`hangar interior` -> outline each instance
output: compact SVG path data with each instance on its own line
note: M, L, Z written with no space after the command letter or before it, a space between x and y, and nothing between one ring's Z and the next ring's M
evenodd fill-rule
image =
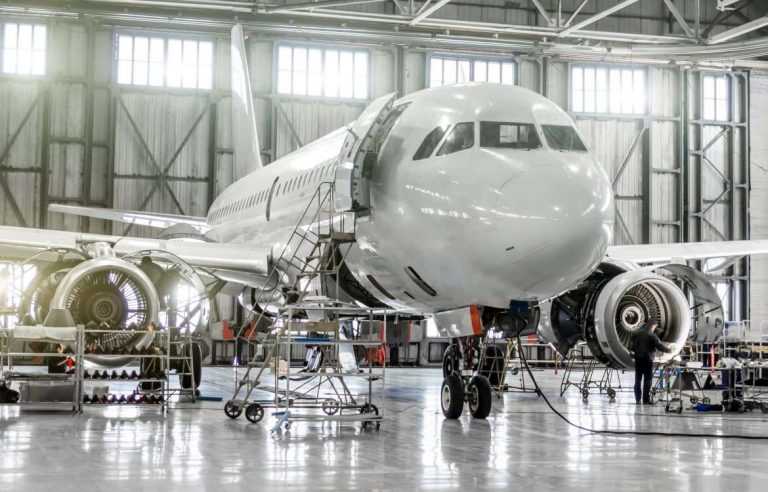
M547 98L568 112L587 148L609 176L614 205L613 246L768 239L768 25L766 4L757 0L340 0L253 2L241 0L11 0L0 2L0 225L158 239L195 237L190 228L156 228L151 215L131 223L60 213L48 207L55 204L206 218L220 193L256 168L235 154L237 127L233 120L231 26L242 23L261 159L269 164L356 120L372 102L392 93L403 97L428 89L478 82L522 87ZM635 491L653 485L687 488L759 487L766 453L751 441L714 438L615 436L585 433L562 422L531 391L533 383L520 356L509 362L508 390L500 392L488 419L443 420L440 367L452 341L428 318L397 315L380 352L357 357L388 371L379 406L384 417L379 433L345 429L342 423L300 423L278 439L268 426L227 419L221 410L243 370L231 367L265 357L265 351L241 352L240 329L254 320L235 291L211 290L205 299L182 281L171 294L187 327L199 324L205 366L196 380L201 389L192 399L164 403L161 414L116 405L69 415L27 412L0 405L0 481L16 491L55 486L61 475L79 491L85 464L94 462L97 485L129 488L134 483L181 488L190 486L342 489L445 488L489 489L528 484L544 489L602 489L613 482ZM539 383L558 409L579 425L594 428L660 432L766 435L766 423L755 414L734 419L727 413L698 416L686 406L686 417L670 415L670 406L634 407L631 371L598 368L591 357L565 357L532 334L509 350L527 353ZM687 261L688 265L706 274L722 304L723 337L691 358L725 357L728 342L761 360L768 329L768 257L743 255ZM0 328L25 324L19 306L34 275L13 262L0 264ZM306 343L289 348L287 364L306 369L311 363ZM52 464L35 459L35 451L48 447ZM453 260L448 251L434 251L450 270ZM418 234L400 240L429 243ZM365 385L355 380L353 390L365 392Z

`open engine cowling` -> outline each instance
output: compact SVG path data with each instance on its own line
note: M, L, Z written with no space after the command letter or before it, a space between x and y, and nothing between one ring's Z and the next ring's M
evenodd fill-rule
M50 303L50 309L68 309L77 324L106 323L114 332L102 333L97 336L99 345L107 351L117 351L132 348L142 349L152 343L154 334L150 333L137 334L126 327L135 326L145 329L148 322L157 322L160 306L160 300L155 286L146 274L134 264L112 256L102 256L82 262L67 272L61 280ZM127 361L113 358L89 355L89 360L106 366L120 366Z
M586 341L594 357L604 364L617 368L630 368L635 363L630 351L632 334L649 321L659 322L657 334L663 342L676 344L681 349L691 332L691 312L687 293L675 281L680 281L689 287L691 282L663 268L656 272L634 268L630 266L606 263L579 287L555 299L539 304L541 316L538 328L538 334L564 356L580 340ZM657 359L663 362L675 357L676 353L657 353ZM691 291L695 300L698 295L696 291ZM682 264L681 269L691 270Z
M587 327L587 341L593 354L603 362L614 367L626 368L633 366L634 360L630 352L632 335L650 320L660 323L656 333L663 342L674 343L679 347L683 346L690 332L690 308L685 294L673 281L656 274L642 270L626 272L615 277L604 286L596 300L593 323ZM657 359L665 363L677 354L673 353L659 353Z

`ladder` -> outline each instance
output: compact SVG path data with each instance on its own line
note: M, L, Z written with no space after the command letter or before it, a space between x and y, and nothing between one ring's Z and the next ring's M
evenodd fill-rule
M287 305L299 305L310 291L313 282L323 276L336 275L334 298L339 299L338 274L345 258L355 240L354 220L347 221L348 212L336 212L334 198L335 185L333 181L320 183L300 217L280 255L271 266L263 289L254 300L254 306L273 303L277 294L283 294ZM259 385L262 376L275 355L277 344L270 344L270 348L263 361L249 360L243 377L236 383L234 395L225 408L225 412L241 412L255 387ZM238 331L236 340L253 344L254 333L243 338L243 332L247 326L254 326L253 332L269 317L265 310L260 310L253 323L244 324ZM284 318L276 314L271 320L270 329L279 340L290 326L290 320L280 326L278 321ZM351 222L351 232L346 223ZM250 377L255 370L255 378ZM244 397L240 396L244 389Z

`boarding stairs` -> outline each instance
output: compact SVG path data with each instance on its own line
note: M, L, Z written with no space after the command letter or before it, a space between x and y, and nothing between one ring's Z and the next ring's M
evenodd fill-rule
M266 287L254 299L254 307L271 304L282 295L286 305L299 306L315 289L336 290L327 293L331 299L339 299L338 274L345 258L355 240L355 222L353 212L337 212L335 208L335 182L321 182L312 196L278 258L273 261L265 283ZM248 361L245 372L236 384L234 395L228 404L241 410L254 388L258 387L263 374L275 356L277 344L269 344L270 347L263 360L258 361L255 357ZM254 316L254 322L244 324L237 333L237 340L250 344L258 343L257 331L270 319L266 337L282 338L290 327L292 314L287 319L280 315L271 316L263 309ZM247 335L243 332L249 327L253 327Z

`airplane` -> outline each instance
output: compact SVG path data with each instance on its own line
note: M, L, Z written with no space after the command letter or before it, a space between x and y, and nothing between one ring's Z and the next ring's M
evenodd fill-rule
M459 418L466 402L474 418L486 418L492 408L488 372L479 366L479 339L492 327L510 336L534 332L564 354L580 340L585 340L595 357L611 367L632 367L631 334L651 319L659 322L658 336L676 349L658 357L664 363L677 354L691 335L700 339L716 336L724 321L719 297L704 274L687 265L687 261L768 253L768 240L616 246L611 244L615 211L611 180L585 144L571 117L554 102L525 88L495 84L467 83L421 90L398 98L393 93L373 100L355 121L265 166L261 158L241 25L232 28L233 139L236 159L254 166L254 171L227 187L215 200L204 218L148 212L51 205L51 211L153 227L172 234L155 239L0 226L0 258L22 260L34 256L41 266L22 310L40 322L48 309L70 309L77 321L147 322L156 318L161 302L163 272L152 261L159 258L204 291L200 277L217 279L222 292L240 293L246 304L266 291L273 294L268 303L285 302L285 291L295 283L298 271L280 270L279 285L267 285L277 258L320 183L333 183L335 209L354 216L354 241L344 259L339 283L345 297L367 307L385 306L433 319L441 334L454 340L444 355L441 406L446 418ZM113 297L126 289L108 285L109 295L84 295L82 285L92 274L119 271L123 282L133 286L131 302L142 309L124 309ZM267 305L250 306L262 312Z

